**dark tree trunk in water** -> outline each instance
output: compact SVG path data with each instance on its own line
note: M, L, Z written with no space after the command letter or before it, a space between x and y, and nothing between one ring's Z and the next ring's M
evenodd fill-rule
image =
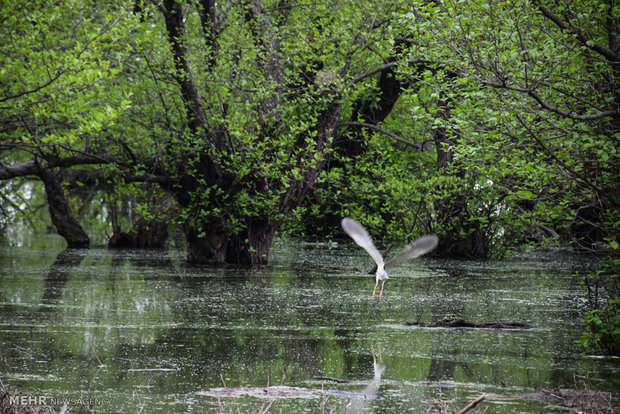
M88 248L90 241L88 236L79 223L74 215L64 191L58 178L51 169L39 165L38 170L38 174L44 183L50 216L53 224L56 228L59 235L63 237L71 248Z
M148 221L144 219L140 219L137 223L135 223L130 233L135 239L135 248L158 249L163 248L168 236L168 223L157 221Z
M281 223L259 219L248 219L247 224L241 232L229 236L223 231L216 230L219 226L214 226L202 232L191 229L185 229L186 240L188 244L187 260L192 263L203 264L220 264L229 263L253 265L258 264L266 264L275 234Z
M268 257L273 241L275 233L280 224L264 220L248 220L248 225L241 233L229 238L227 242L226 255L226 260L231 263L248 264L266 264L268 261Z
M223 230L216 230L217 226L213 226L202 230L186 225L184 229L187 245L187 261L191 263L200 264L223 264L226 260L225 247L226 235Z
M160 249L163 248L168 237L168 224L160 221L148 221L141 217L133 226L129 232L124 232L117 228L108 242L108 248L114 248Z

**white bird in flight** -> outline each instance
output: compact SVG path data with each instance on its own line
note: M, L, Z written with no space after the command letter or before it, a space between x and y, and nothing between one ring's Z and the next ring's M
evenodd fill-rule
M376 294L376 290L380 280L382 283L379 298L382 299L384 283L389 277L386 271L388 268L425 254L433 250L438 245L438 237L435 235L428 235L421 237L409 244L393 258L386 262L374 245L371 237L364 227L356 221L347 217L342 220L341 224L345 232L360 246L370 255L377 265L376 278L376 283L372 295L373 300Z

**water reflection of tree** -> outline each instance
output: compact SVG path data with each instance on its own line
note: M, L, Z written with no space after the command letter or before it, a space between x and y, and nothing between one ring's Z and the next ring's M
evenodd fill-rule
M82 262L89 250L85 249L78 249L68 248L58 255L49 270L45 280L45 288L41 302L41 306L40 310L45 311L55 310L55 306L45 306L48 305L55 305L59 303L64 291L64 289L73 272Z
M437 382L455 378L458 365L471 377L472 373L467 363L460 363L453 360L432 355L428 372L427 380L431 382ZM449 266L445 266L445 271L449 276L445 278L437 278L427 281L434 284L434 290L438 292L451 292L456 280L469 280L469 271L467 267L461 265L457 263ZM453 301L449 304L442 300L432 301L431 311L431 315L444 315L449 314L462 315L466 314L466 310L464 302L460 301ZM462 352L459 342L455 342L451 351L452 354L456 355Z

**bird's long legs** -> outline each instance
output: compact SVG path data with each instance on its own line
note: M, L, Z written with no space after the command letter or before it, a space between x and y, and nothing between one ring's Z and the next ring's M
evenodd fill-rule
M376 291L379 283L379 280L377 280L372 295L372 299L374 299L376 295ZM381 281L383 282L382 283L379 298L380 299L382 299L384 285L385 283L385 279Z

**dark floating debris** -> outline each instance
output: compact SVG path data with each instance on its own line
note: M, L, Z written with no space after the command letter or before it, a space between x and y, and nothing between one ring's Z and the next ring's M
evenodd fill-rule
M313 379L316 380L326 381L330 381L342 384L350 383L351 381L349 380L331 377L321 376L313 376Z
M511 323L500 323L496 322L486 323L478 323L461 319L445 319L445 320L433 323L413 322L405 322L403 326L415 326L431 328L460 328L495 329L531 329L532 326L522 323L517 322Z

